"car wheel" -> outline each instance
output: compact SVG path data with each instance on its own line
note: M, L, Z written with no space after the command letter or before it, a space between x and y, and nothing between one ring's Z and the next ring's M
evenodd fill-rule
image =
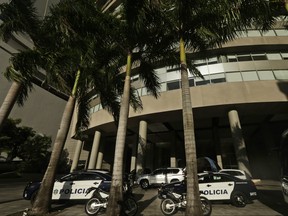
M212 211L212 206L210 201L205 197L200 197L201 202L201 206L202 210L204 216L210 216Z
M142 189L147 189L149 187L149 183L148 180L142 180L140 183Z
M31 196L30 202L33 207L33 205L34 203L38 194L38 190L34 192Z
M169 182L171 183L179 181L178 179L173 179Z
M231 196L231 201L234 206L239 207L245 207L247 202L247 199L244 193L240 192L236 192L238 191L234 192L233 192Z

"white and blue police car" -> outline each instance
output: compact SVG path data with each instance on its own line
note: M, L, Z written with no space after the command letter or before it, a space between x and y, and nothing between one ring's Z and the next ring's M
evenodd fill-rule
M60 179L55 181L52 193L52 201L71 200L86 200L91 198L92 194L86 195L86 190L91 187L99 187L103 190L108 191L110 190L111 182L112 178L110 173L106 171L100 170L88 170L84 171L79 171L73 172L60 178ZM23 199L30 200L32 204L34 202L41 184L40 180L33 182L29 182L26 186L23 193Z
M218 200L231 202L235 206L240 207L244 207L247 203L251 203L251 201L257 198L257 190L255 185L253 181L249 179L240 179L231 175L223 173L215 172L211 173L207 172L198 174L199 186L200 195L205 197L209 200L214 201Z

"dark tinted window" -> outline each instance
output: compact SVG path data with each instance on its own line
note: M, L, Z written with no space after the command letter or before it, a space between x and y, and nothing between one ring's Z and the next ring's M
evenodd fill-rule
M203 175L205 176L201 176L199 177L198 175L199 184L200 183L206 183L211 182L210 177L209 175Z
M153 174L153 175L162 174L163 172L163 170L162 169L158 169L154 171Z
M218 174L210 176L213 177L210 179L214 182L223 182L232 181L230 177L229 179L229 177L224 175L219 175Z

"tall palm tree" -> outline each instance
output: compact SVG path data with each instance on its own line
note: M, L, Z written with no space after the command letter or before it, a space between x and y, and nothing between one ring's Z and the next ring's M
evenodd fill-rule
M159 90L160 84L154 69L155 69L157 64L163 64L176 59L172 47L164 46L161 38L165 31L165 26L161 26L157 14L158 10L156 10L157 5L148 0L135 1L133 0L125 0L122 4L117 32L117 38L114 38L115 44L116 42L126 58L125 79L124 90L121 99L121 104L117 134L116 139L114 160L113 167L112 180L107 211L106 212L107 215L119 215L121 207L119 204L123 198L123 193L122 189L123 183L123 161L127 126L129 111L129 100L130 94L129 90L131 86L131 71L134 63L138 64L138 73L150 93L156 98L159 96ZM167 53L164 59L162 53ZM115 15L119 18L119 13Z
M116 118L119 110L118 94L123 92L122 81L113 67L118 68L120 64L117 55L117 50L113 49L108 37L103 39L104 32L102 14L95 7L94 1L73 1L67 0L60 3L51 9L50 15L43 20L38 34L35 38L46 42L41 43L32 50L16 54L11 60L13 65L8 68L7 74L15 77L19 74L21 78L30 78L33 73L39 68L45 69L46 75L46 80L44 84L51 84L70 95L61 120L60 129L58 130L49 164L44 176L39 192L32 209L32 214L46 214L49 210L52 191L57 166L68 132L72 115L74 110L76 98L78 100L79 108L78 114L83 114L77 124L80 129L88 125L88 102L87 91L94 88L95 93L99 94L103 107L108 109ZM134 99L133 108L139 107L140 103L131 90L131 98ZM94 87L98 85L102 87L104 83L112 85L110 89L107 85L105 88ZM107 55L111 58L102 58ZM112 52L115 57L111 56ZM109 21L110 17L105 21ZM99 42L101 38L101 45Z
M187 179L187 200L186 215L202 215L199 193L197 170L196 148L194 127L193 114L187 69L191 62L186 60L186 51L195 52L218 46L219 47L224 43L235 38L237 35L238 31L245 30L253 25L260 26L264 29L270 26L273 20L270 14L267 1L263 0L215 0L210 1L194 0L177 1L163 0L161 9L165 15L163 19L164 25L170 28L171 34L177 35L177 41L170 41L174 44L179 44L181 75L182 104L184 135L186 163ZM195 67L192 64L191 68L194 73L199 74Z
M0 6L0 11L1 13L0 18L2 22L0 26L0 33L2 40L7 42L12 37L14 32L20 32L28 34L35 44L37 44L38 40L37 36L40 23L40 20L37 15L36 10L31 0L12 0L8 3L2 3ZM0 108L0 131L4 122L9 115L16 101L17 101L18 105L22 106L24 101L27 97L27 93L31 90L31 80L25 79L27 80L19 79L14 79L14 80ZM12 80L12 78L8 76L8 79Z

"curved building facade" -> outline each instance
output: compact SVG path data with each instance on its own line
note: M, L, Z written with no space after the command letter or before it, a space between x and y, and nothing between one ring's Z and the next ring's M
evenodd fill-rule
M220 48L207 51L201 55L206 57L198 59L193 62L201 72L205 79L189 75L189 80L194 119L197 153L197 157L209 157L218 162L219 166L223 168L241 168L241 156L245 156L247 160L249 169L253 178L279 178L281 173L278 146L279 148L282 133L288 126L288 105L287 101L288 91L288 31L283 28L279 22L274 28L264 33L252 28L244 33L239 38L224 45ZM137 75L131 77L133 85L137 88L143 103L143 110L135 112L130 109L127 131L125 157L125 171L148 168L152 170L159 167L168 167L185 166L184 139L183 130L180 73L179 68L162 67L156 70L161 82L161 94L158 100L149 95ZM91 120L89 128L85 132L87 139L83 142L79 141L75 148L74 162L77 162L79 158L86 161L87 168L103 168L112 169L117 128L111 115L106 111L102 109L96 97L91 103ZM89 158L81 158L82 149L90 151Z

